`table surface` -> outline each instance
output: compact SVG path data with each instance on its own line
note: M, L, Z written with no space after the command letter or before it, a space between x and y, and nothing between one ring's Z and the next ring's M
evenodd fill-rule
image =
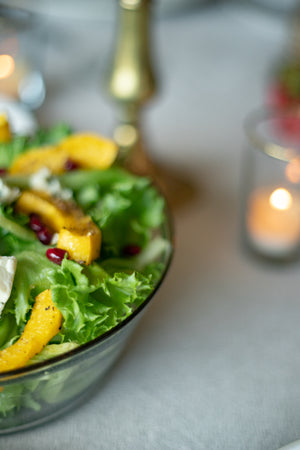
M244 148L243 121L247 113L264 103L271 67L281 57L287 43L288 25L286 17L249 6L228 3L203 7L172 17L157 19L154 28L154 49L160 88L157 96L145 109L143 120L149 155L159 164L176 171L183 180L188 180L191 188L184 202L174 209L176 236L176 253L167 279L133 335L128 346L104 384L81 406L62 418L41 427L0 438L0 448L6 450L111 449L146 450L274 450L300 438L300 388L299 327L300 305L299 284L300 262L284 265L271 265L252 257L241 244L240 192L243 180L241 168ZM36 116L43 126L63 119L79 129L89 129L111 134L114 123L114 108L101 82L111 47L113 24L92 22L85 33L62 27L51 38L43 60L48 96Z

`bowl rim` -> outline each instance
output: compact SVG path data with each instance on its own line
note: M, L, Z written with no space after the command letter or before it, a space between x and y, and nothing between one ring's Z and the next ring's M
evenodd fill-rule
M67 362L75 357L85 353L105 341L107 341L123 329L137 317L146 307L157 292L166 276L169 270L174 254L174 225L172 216L165 197L156 185L156 188L164 198L165 202L164 212L165 216L164 220L160 227L158 227L166 236L171 245L167 255L165 265L160 277L154 288L145 300L125 319L120 322L114 327L101 335L79 346L61 354L37 363L32 364L28 366L24 366L10 371L0 372L0 381L2 385L9 384L18 381L23 376L36 375L36 376L46 369L50 369L54 366L60 363Z

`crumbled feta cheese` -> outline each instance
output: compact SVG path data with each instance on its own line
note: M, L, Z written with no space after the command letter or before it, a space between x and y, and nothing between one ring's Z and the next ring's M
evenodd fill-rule
M42 167L42 168L33 174L31 176L29 180L29 186L33 189L35 190L46 191L48 190L48 181L51 176L51 171L46 167Z
M6 185L0 177L0 203L3 204L9 204L15 201L20 194L20 190L17 188L11 188Z
M50 180L48 186L48 190L50 194L63 200L70 200L72 197L72 191L69 189L63 189L60 184L60 182L56 179L52 179L54 180Z
M54 233L51 240L50 244L52 245L56 245L58 242L59 235L58 233Z
M63 200L70 200L72 197L72 191L69 189L63 189L58 179L55 178L51 179L52 175L51 171L48 168L44 167L38 171L31 176L29 182L31 189L42 191L46 192L55 197L59 198Z
M10 296L12 288L17 262L16 258L13 256L0 256L0 316L4 307Z

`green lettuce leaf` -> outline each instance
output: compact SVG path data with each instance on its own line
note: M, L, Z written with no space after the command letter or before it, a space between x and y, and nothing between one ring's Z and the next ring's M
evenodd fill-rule
M84 268L75 262L64 259L60 268L50 274L51 283L52 299L63 315L63 323L61 331L51 342L74 342L82 344L108 331L129 315L149 294L153 288L152 275L146 276L135 272L127 273L116 273L112 276L108 274L96 263Z
M78 344L73 342L65 342L67 343L58 344L54 344L46 345L41 352L33 357L32 359L26 364L31 365L35 363L44 361L51 358L55 357L72 350L78 347Z
M128 245L136 245L143 247L152 239L152 230L160 226L164 220L164 200L146 177L135 176L117 167L113 167L104 171L76 171L72 173L66 173L59 178L62 185L73 190L76 201L93 219L102 231L102 260L115 256L122 256L123 249Z
M18 325L22 328L26 322L28 317L27 316L32 307L36 296L41 292L50 287L50 275L57 270L55 265L47 259L45 255L32 251L24 251L15 255L17 259L17 266L11 296L4 310L15 314L15 318Z
M18 214L14 214L11 206L6 206L0 205L0 254L8 256L17 254L24 249L32 248L37 250L42 247L36 236L29 228L25 226L29 222L28 216Z

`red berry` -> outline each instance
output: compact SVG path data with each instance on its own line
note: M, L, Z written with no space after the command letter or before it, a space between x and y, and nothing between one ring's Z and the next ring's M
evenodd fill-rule
M31 214L30 217L29 225L30 227L33 231L37 232L41 231L44 227L41 221L39 216L36 214Z
M68 159L65 161L64 168L66 171L70 171L78 169L79 166L78 165L76 162L70 159Z
M134 256L140 253L141 249L138 245L135 245L132 244L125 246L123 250L124 255L129 256Z
M285 86L281 83L277 83L272 86L271 87L269 91L269 100L270 106L277 108L285 108L292 105L293 101L289 95Z
M66 254L68 258L68 254L67 251L59 248L51 248L46 251L46 255L49 260L57 264L61 265L63 258L64 260L64 258Z
M7 174L7 169L4 168L0 168L0 177Z
M52 233L45 227L44 227L36 233L38 238L42 244L46 245L50 244L50 243L52 239Z

